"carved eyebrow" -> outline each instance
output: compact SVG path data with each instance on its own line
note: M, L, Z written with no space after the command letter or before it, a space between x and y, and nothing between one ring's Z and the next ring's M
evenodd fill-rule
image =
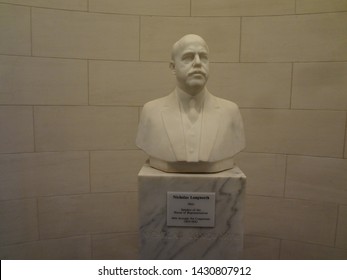
M200 55L208 56L208 52L204 51L197 51L199 52L191 51L185 51L187 52L183 52L182 57L191 55L195 55L197 53Z

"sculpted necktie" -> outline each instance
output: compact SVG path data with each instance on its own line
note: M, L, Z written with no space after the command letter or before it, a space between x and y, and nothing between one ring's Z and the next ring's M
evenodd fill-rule
M192 98L189 102L189 111L188 116L191 122L194 123L195 123L198 118L198 114L199 114L196 107L196 101Z

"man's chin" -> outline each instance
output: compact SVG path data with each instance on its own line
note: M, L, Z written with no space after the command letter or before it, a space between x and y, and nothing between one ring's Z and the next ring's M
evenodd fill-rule
M204 89L205 85L205 83L197 83L193 84L190 84L187 90L189 94L191 94L195 95L202 91Z
M205 77L202 76L200 77L195 78L190 81L189 81L188 85L193 88L198 87L204 87L206 83L206 81Z

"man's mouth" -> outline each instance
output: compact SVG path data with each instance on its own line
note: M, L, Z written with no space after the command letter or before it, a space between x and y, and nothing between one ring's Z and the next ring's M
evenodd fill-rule
M194 71L189 74L190 75L201 75L205 76L205 73L201 71Z

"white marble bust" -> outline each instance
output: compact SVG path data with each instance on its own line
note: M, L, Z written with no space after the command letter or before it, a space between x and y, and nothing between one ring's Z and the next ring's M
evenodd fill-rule
M205 41L199 35L189 34L183 37L174 44L172 50L172 59L170 63L170 67L177 80L176 87L169 95L146 103L142 111L136 141L136 145L149 155L149 162L152 167L168 172L219 172L233 167L233 157L245 147L244 129L241 116L237 105L230 101L216 97L207 90L206 85L209 75L209 49Z

